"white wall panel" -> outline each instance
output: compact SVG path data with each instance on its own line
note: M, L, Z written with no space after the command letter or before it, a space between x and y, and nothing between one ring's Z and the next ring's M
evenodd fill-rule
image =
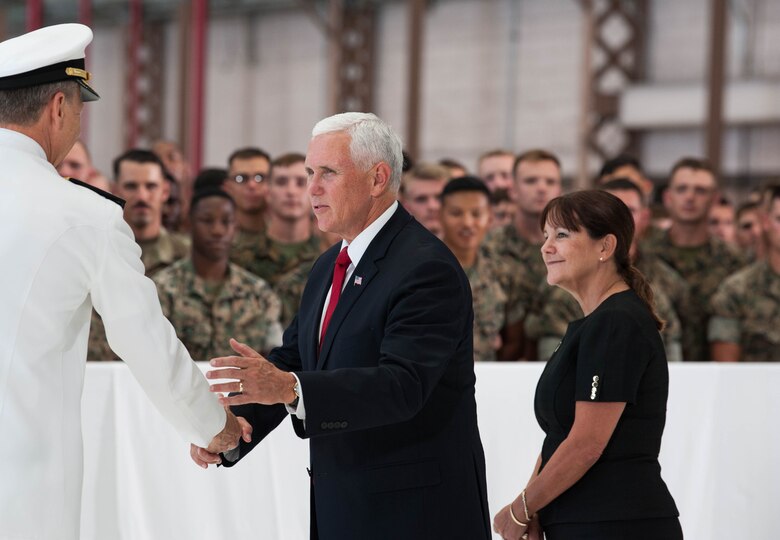
M251 145L260 147L273 154L291 151L305 151L311 129L315 122L326 114L326 44L322 33L303 13L274 13L255 18L215 20L210 27L208 55L208 84L206 92L205 165L224 166L229 154L238 147Z
M109 178L112 178L111 162L124 148L125 68L124 30L119 27L97 27L94 32L94 40L87 50L87 67L94 77L91 83L102 98L98 101L86 104L87 128L83 134L91 153L94 165Z

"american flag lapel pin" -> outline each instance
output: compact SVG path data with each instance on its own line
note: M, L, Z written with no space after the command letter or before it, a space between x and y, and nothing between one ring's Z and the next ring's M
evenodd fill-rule
M354 281L354 285L357 286L361 286L362 284L363 278L360 276L355 276Z

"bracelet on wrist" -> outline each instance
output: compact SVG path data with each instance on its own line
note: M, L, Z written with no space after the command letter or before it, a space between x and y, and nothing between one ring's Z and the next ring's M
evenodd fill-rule
M509 509L510 517L516 525L523 527L528 527L528 523L524 523L518 520L514 513L512 508L512 504L510 502Z
M529 515L526 498L526 490L524 489L521 493L521 498L523 505L524 514L527 521L529 522L532 520L533 516Z

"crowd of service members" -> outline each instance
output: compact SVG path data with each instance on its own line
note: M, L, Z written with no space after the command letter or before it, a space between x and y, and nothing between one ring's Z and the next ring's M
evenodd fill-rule
M136 237L145 271L156 284L164 312L196 360L232 354L227 341L231 336L265 353L281 342L283 330L295 315L310 267L321 252L340 239L319 232L309 206L304 154L289 153L273 157L255 146L238 149L227 158L227 169L205 169L193 175L176 144L161 141L149 149L131 149L114 159L110 179L93 169L87 147L77 142L59 168L60 174L84 180L125 200L124 217ZM620 198L634 215L636 234L630 253L634 263L651 282L658 311L667 323L662 333L669 361L780 361L780 186L770 185L752 194L737 208L722 196L717 179L705 159L682 158L672 168L661 193L644 175L638 161L623 155L605 163L594 184ZM455 159L416 163L405 154L404 177L398 199L411 214L450 248L462 265L471 283L474 306L474 360L546 360L558 346L569 322L583 317L576 300L563 290L547 284L543 253L545 246L538 218L549 201L563 193L560 162L552 152L536 149L517 154L501 149L482 154L473 173ZM93 312L88 355L89 360L114 360L99 316Z

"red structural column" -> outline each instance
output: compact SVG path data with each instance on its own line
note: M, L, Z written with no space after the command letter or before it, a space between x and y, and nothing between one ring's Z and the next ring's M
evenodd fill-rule
M43 0L27 0L26 5L26 30L27 32L38 29L43 26L43 13L44 11Z
M79 0L78 9L78 18L80 23L90 27L91 29L92 23L92 0Z
M201 168L203 159L204 111L205 101L205 82L206 58L205 53L208 10L208 0L192 0L191 21L191 28L190 83L191 97L189 105L190 131L188 139L189 143L189 158L194 170L197 171Z

